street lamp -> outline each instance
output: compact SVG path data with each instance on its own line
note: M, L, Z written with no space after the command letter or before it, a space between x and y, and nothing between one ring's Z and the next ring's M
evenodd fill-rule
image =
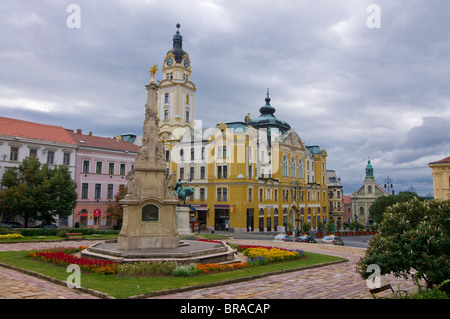
M390 176L387 176L387 178L383 180L384 184L384 188L387 188L388 197L390 194L390 188L392 191L393 185L393 180L388 177Z
M294 198L297 212L295 213L296 217L295 221L297 222L296 234L297 234L299 229L300 215L299 200L301 187L299 181L298 180L292 181L291 180L289 187L291 194L293 193Z

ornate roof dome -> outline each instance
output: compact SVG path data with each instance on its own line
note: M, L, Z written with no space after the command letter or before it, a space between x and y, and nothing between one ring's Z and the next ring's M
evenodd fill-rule
M179 31L180 26L179 22L176 26L177 30L174 36L173 37L173 48L167 52L174 54L176 63L181 63L184 55L187 54L182 48L182 37Z
M259 109L261 115L256 119L248 119L247 124L252 126L256 128L278 128L283 135L286 132L291 129L290 125L288 123L277 118L273 115L276 111L275 108L270 105L271 100L269 96L269 90L267 90L267 96L265 100L266 104Z

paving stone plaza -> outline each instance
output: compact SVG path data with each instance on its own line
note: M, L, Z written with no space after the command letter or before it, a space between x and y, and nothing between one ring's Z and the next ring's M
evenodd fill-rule
M327 254L347 258L348 262L276 275L266 277L228 285L222 285L210 288L195 289L181 293L167 294L154 297L160 299L372 299L365 282L356 271L356 263L364 253L364 249L360 248L290 242L272 242L256 240L231 239L228 243L252 245L267 245L300 249L311 252ZM65 286L24 274L14 270L1 267L0 276L0 298L17 299L93 299L98 298L91 294L78 292ZM13 251L41 249L58 246L74 246L73 242L0 244L0 251ZM382 276L381 284L391 283L394 288L400 283L402 289L412 292L418 290L412 280L397 279L391 276ZM93 241L80 241L75 245L92 245Z

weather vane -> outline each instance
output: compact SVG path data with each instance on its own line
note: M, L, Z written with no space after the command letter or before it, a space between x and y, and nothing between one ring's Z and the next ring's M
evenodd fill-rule
M158 66L154 64L151 68L150 70L151 78L150 82L154 82L154 76L158 70L157 67Z

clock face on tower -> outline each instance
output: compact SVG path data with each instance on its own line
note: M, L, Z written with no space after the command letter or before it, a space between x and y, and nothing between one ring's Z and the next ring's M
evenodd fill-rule
M169 67L173 65L173 59L171 58L169 58L166 63L168 65L166 66L170 66Z
M189 61L185 59L183 62L185 68L188 68L189 66Z

